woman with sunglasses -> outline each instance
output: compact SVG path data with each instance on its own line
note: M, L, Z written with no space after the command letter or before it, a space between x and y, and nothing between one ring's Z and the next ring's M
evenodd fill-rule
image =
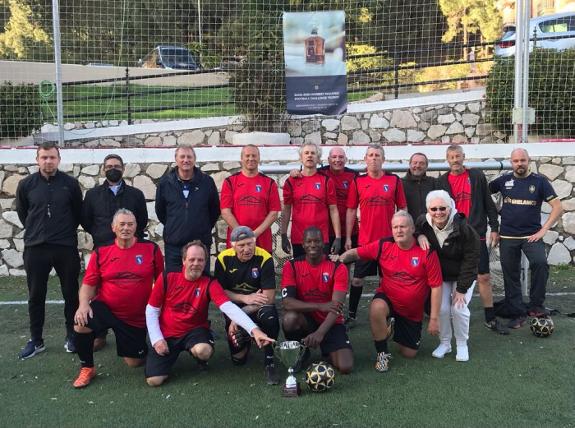
M416 231L427 238L430 248L438 253L443 275L442 300L440 312L440 345L433 351L432 356L436 358L442 358L451 351L452 336L455 336L457 349L456 361L468 361L469 353L467 344L469 330L470 312L468 307L473 291L477 274L480 245L479 236L467 222L464 214L458 213L455 207L455 203L445 190L437 190L429 193L426 198L427 213L420 216L416 223Z

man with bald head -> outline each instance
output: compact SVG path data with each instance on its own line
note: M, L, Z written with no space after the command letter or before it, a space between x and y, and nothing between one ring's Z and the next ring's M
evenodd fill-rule
M272 239L271 226L277 219L281 210L281 206L277 184L273 179L259 172L260 154L258 147L250 144L243 147L241 153L241 170L225 179L222 185L220 204L222 217L228 225L227 240L227 246L231 248L230 235L232 230L240 225L247 226L252 229L257 239L257 246L264 249L268 252L272 253Z
M491 182L488 187L492 193L501 193L503 204L501 209L500 248L501 265L503 270L505 290L505 306L514 317L508 324L509 328L519 328L526 322L526 315L537 317L548 315L544 305L547 281L549 273L544 244L542 239L546 233L556 222L563 213L561 202L548 180L543 176L529 171L529 154L524 148L516 148L511 153L510 159L513 171L502 175ZM520 275L521 250L529 260L531 275L531 282L528 306L524 304L521 292ZM541 207L543 202L549 203L552 209L545 223L541 226Z

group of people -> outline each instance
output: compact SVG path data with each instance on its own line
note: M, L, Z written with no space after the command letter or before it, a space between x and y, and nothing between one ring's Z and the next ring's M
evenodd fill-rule
M252 342L263 349L266 383L277 384L279 379L274 362L273 344L282 329L286 340L300 340L307 348L298 365L310 358L310 348L316 348L343 374L352 372L354 360L348 331L355 326L365 277L379 274L379 284L369 308L369 321L377 355L374 369L387 372L391 356L387 340L394 339L403 357L414 358L419 348L425 311L429 314L428 333L439 336L439 344L431 355L440 359L450 352L455 335L456 361L467 361L470 314L468 307L476 282L484 308L486 327L502 335L525 324L526 316L545 316L544 300L548 271L542 237L562 214L561 204L546 178L530 172L528 152L520 147L511 152L512 171L488 183L482 171L465 168L463 147L455 145L447 147L448 172L437 179L426 175L428 160L424 153L412 154L405 178L384 171L385 150L379 145L369 145L364 158L366 174L359 174L347 167L343 148L331 148L326 166L320 168L321 147L305 142L299 149L301 170L292 170L283 187L283 206L276 182L259 171L260 149L250 144L241 149L241 170L224 180L220 195L212 178L197 167L194 148L180 145L175 152L175 167L159 180L155 202L156 215L163 226L164 253L144 236L148 218L144 194L124 181L122 157L108 154L102 164L103 184L87 191L84 200L77 180L58 170L60 155L57 145L43 144L37 148L38 171L21 180L16 193L17 212L24 226L24 261L29 292L30 339L19 355L24 360L44 351L43 330L48 275L53 267L61 282L66 323L65 350L77 353L82 366L73 386L83 388L95 378L94 353L105 346L108 328L115 332L117 353L131 368L144 365L147 384L158 387L167 379L181 351L189 353L203 369L214 352L214 335L207 312L211 300L222 312L232 364L245 365ZM489 275L489 248L499 244L505 283L505 303L513 318L506 326L496 317ZM281 316L276 305L276 284L271 227L281 214L281 249L294 256L283 267L281 282ZM77 249L77 229L80 224L93 237L94 247L80 287L80 260ZM228 223L227 248L218 254L210 276L212 229L220 216ZM527 255L533 272L529 304L523 302L519 277L521 250ZM502 194L501 231L491 192ZM548 202L552 209L545 223L541 225L541 202ZM355 262L352 280L347 265ZM491 230L489 242L486 238L488 223ZM343 308L349 292L348 309Z

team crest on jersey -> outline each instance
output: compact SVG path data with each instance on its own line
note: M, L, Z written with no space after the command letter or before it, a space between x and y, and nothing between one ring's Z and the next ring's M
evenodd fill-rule
M141 265L143 264L143 256L141 255L136 255L135 258L136 264Z
M256 184L255 187L257 193L258 191L258 193L262 191L262 186L260 184Z
M342 183L342 185L344 189L348 189L349 185L348 181L344 180Z
M321 183L317 182L314 184L314 186L316 190L320 190L321 186Z
M384 184L383 187L384 191L387 192L389 191L389 186L388 184Z
M505 188L508 189L513 188L514 186L514 180L512 179L505 182Z
M535 185L530 185L529 187L529 191L530 193L534 193L536 189Z
M322 274L322 280L325 284L326 283L329 281L329 273L325 272L323 273Z
M194 296L196 297L200 296L201 290L200 288L196 288L194 292Z
M411 260L411 264L413 267L417 267L419 264L419 257L412 257Z
M258 268L252 268L251 273L252 278L256 279L260 276Z

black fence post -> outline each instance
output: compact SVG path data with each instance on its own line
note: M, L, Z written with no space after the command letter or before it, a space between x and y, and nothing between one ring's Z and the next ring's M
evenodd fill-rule
M394 54L394 98L398 100L399 92L399 61L396 54L395 56Z
M132 117L131 100L130 85L129 87L130 82L129 73L129 67L126 66L125 73L125 91L127 103L127 121L130 126L133 122Z

